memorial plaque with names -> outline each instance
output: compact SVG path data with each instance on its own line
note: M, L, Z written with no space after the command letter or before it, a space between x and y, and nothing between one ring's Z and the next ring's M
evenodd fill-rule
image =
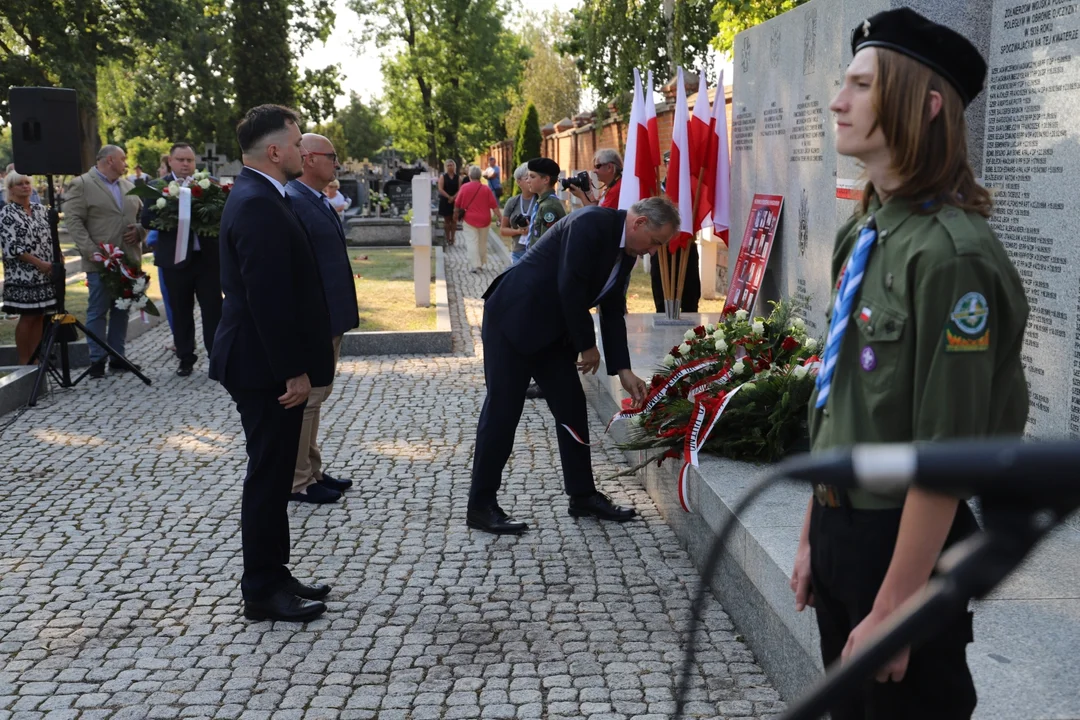
M1080 275L1075 241L1077 208L1075 188L1067 179L1080 167L1080 134L1074 122L1080 99L1080 3L1075 0L999 0L994 3L987 92L984 180L995 193L995 212L990 222L1022 277L1031 311L1022 354L1031 397L1027 434L1034 437L1080 437L1080 311L1077 288Z
M385 193L389 200L392 207L396 208L399 214L404 214L412 204L412 192L411 183L394 180L385 182Z

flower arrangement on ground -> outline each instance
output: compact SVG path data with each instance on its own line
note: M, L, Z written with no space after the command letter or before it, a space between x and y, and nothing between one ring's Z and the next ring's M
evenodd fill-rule
M218 237L222 212L232 185L222 185L205 171L198 171L190 178L186 186L175 180L166 183L162 180L156 180L149 183L137 183L128 194L136 195L154 208L154 218L151 222L151 227L159 230L172 231L177 229L179 223L181 187L187 187L190 191L191 213L191 228L198 237Z
M92 255L92 260L100 266L100 277L116 308L123 310L138 310L154 316L160 316L159 310L146 294L151 279L140 267L130 264L121 248L111 243L98 244L99 250Z
M725 314L719 324L700 326L687 331L683 342L664 357L652 380L644 405L639 410L628 406L614 417L630 422L627 439L618 447L633 450L666 449L661 455L651 457L647 462L682 456L685 462L680 478L680 499L687 465L697 465L697 455L702 450L741 460L774 461L805 441L807 405L815 384L818 340L807 336L805 322L794 314L789 303L778 302L768 317L751 318L744 309Z

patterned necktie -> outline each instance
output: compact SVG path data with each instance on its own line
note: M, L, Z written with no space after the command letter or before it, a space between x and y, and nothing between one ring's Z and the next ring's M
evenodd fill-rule
M829 396L831 385L845 332L849 322L856 295L860 287L869 255L877 236L875 218L871 216L860 233L854 249L844 272L840 287L837 293L832 313L830 326L822 361L822 366L818 374L816 384L818 395L815 407L820 409L825 406Z

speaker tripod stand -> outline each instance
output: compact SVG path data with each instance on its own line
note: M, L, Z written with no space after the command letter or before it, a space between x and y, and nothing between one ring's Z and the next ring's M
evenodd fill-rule
M97 342L116 363L124 366L147 385L151 385L151 380L141 373L135 365L91 331L65 309L66 287L66 272L58 234L59 213L56 207L53 175L47 175L49 207L49 221L52 238L54 260L51 273L57 300L57 312L49 317L42 339L31 361L36 357L39 369L28 402L29 407L36 406L46 375L51 376L61 388L73 387L83 380L90 371L89 367L72 381L68 344L76 339L76 329L81 330L89 342ZM59 344L59 368L54 362L52 350Z

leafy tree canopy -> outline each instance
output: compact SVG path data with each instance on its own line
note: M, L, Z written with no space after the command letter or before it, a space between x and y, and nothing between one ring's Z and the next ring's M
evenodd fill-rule
M604 99L619 100L632 89L634 68L653 71L655 80L662 84L672 77L676 66L692 68L701 66L708 51L708 41L718 33L712 0L682 0L674 2L670 17L664 16L664 0L583 0L580 6L572 10L565 37L556 47L559 51L573 58L584 79Z
M729 54L733 51L735 35L743 30L766 21L802 4L808 0L722 0L714 5L711 17L718 27L718 33L713 41L713 46L722 53Z
M525 13L520 39L530 54L525 66L520 88L513 101L513 106L506 117L507 137L511 137L517 130L527 104L532 103L545 122L556 122L565 117L572 117L580 110L581 92L581 76L573 59L559 53L555 46L564 35L569 15L555 11L540 13L530 11Z
M430 165L438 165L441 157L472 155L505 132L503 121L520 82L527 54L519 39L502 25L508 9L502 0L349 0L350 6L362 20L361 40L372 40L389 51L383 62L386 123L396 146L408 153L426 157Z
M355 160L370 159L383 149L385 142L389 137L380 107L376 104L365 104L357 94L353 93L347 106L335 113L335 121L341 125L346 144L344 151L347 157Z

